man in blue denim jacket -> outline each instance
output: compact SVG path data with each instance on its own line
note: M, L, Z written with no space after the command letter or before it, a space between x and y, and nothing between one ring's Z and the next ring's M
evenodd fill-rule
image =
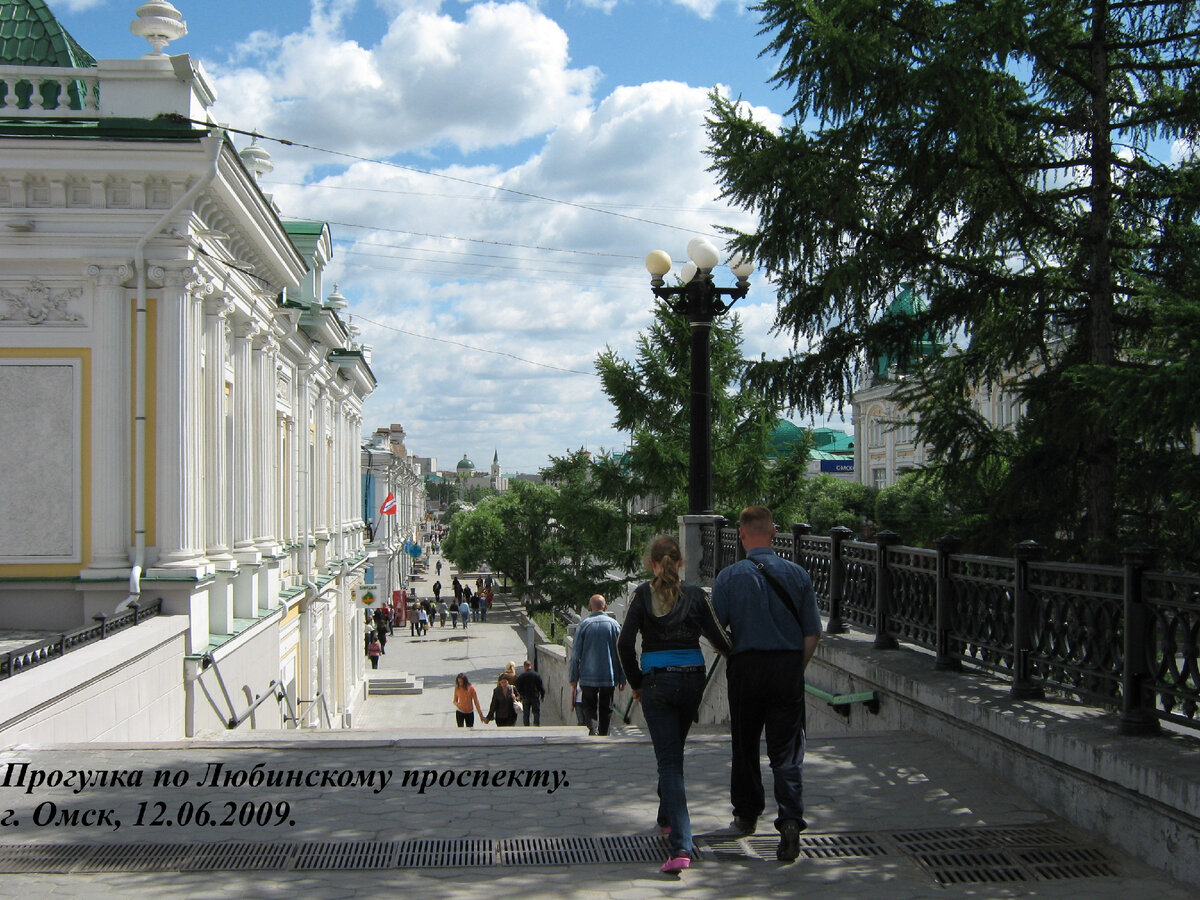
M617 650L617 643L620 627L616 620L606 613L606 599L597 593L589 599L589 616L580 622L576 630L569 670L569 678L572 692L578 683L582 689L582 703L590 734L605 735L609 734L614 687L624 690L626 681Z
M735 817L730 827L743 834L753 833L766 806L760 764L760 741L765 730L778 813L775 824L781 835L776 858L791 862L799 856L799 833L807 826L803 818L802 769L805 747L805 693L804 670L815 651L822 627L810 576L802 567L779 557L771 547L775 529L770 510L760 506L746 507L739 519L739 534L748 557L720 571L714 583L712 599L720 624L731 628L733 645L727 669L732 744L731 797ZM779 586L774 588L763 571Z

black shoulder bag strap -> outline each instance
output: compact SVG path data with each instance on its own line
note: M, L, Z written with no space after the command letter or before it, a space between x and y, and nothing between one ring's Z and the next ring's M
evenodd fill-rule
M791 598L778 581L766 569L759 561L747 558L747 561L752 563L774 591L777 596L782 600L785 606L795 619L801 629L801 633L805 634L804 627L801 617Z

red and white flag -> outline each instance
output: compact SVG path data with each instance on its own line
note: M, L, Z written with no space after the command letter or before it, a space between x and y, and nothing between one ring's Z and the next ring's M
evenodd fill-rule
M394 494L389 492L380 508L380 513L384 515L395 515L397 512L397 503Z

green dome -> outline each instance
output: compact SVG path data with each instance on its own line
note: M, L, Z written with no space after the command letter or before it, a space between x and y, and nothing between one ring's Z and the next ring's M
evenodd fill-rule
M0 0L0 65L45 66L75 68L96 66L96 60L79 45L57 20L42 0Z
M876 377L882 379L888 379L890 370L894 365L902 374L910 369L914 360L941 352L942 348L932 335L927 334L920 340L913 340L908 347L886 347L872 355L872 369ZM901 320L918 314L927 310L927 303L917 295L913 285L907 283L902 285L901 291L882 316L882 322Z
M474 471L475 467L473 462L469 459L465 453L463 459L458 463L456 468L459 472L468 471Z

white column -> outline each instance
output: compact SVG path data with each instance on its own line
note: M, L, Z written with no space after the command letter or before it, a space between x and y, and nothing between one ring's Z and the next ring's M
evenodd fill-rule
M254 544L262 554L275 555L279 536L276 531L279 520L280 498L276 467L279 454L279 435L276 410L277 384L276 361L279 345L273 334L265 330L256 341L253 356L254 381L253 385L256 434L254 459L255 473L255 491L252 514L254 519Z
M129 570L131 476L129 448L132 417L130 387L130 302L121 284L131 272L126 266L105 267L90 265L87 270L95 285L95 306L93 320L91 439L91 557L83 574L83 578L114 578Z
M193 288L203 294L203 286L186 284L190 271L183 269L166 270L152 266L151 277L164 279L157 306L157 346L155 370L155 411L154 458L157 475L155 481L155 538L158 565L175 568L204 566L200 524L202 489L200 448L203 395L195 389L200 380L201 314L199 299L193 295Z
M226 331L231 303L226 296L209 296L205 303L204 335L205 351L204 390L204 514L206 555L221 568L231 568L232 557L229 551L229 539L226 494L227 490L226 407Z
M313 470L309 474L313 500L312 519L312 528L316 539L320 542L328 542L330 536L328 499L329 493L329 450L328 439L329 429L330 395L327 385L313 386L315 398L313 441ZM322 370L318 369L314 371L314 380ZM326 543L322 547L322 554L327 547Z
M255 378L252 343L259 333L259 325L252 320L243 320L235 323L233 335L234 400L233 421L233 456L230 475L233 486L232 532L235 555L242 561L256 561L254 511L259 500L255 490L255 476L259 473L256 466L262 432L255 427Z

